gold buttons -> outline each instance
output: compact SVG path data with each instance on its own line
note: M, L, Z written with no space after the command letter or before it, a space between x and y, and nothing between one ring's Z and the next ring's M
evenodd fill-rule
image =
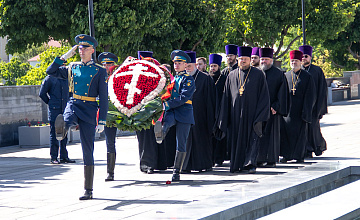
M84 94L87 95L87 93Z
M77 84L77 82L74 83Z
M89 84L86 85L89 86Z
M89 76L92 77L92 75Z

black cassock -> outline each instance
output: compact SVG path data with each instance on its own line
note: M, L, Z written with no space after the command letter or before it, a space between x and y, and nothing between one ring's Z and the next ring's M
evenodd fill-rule
M290 101L290 107L288 116L284 117L281 124L281 155L288 160L303 160L305 156L307 140L308 136L308 126L312 119L312 111L315 101L315 88L314 81L310 73L304 70L300 70L297 72L289 71L285 73L288 82ZM293 84L295 84L295 90L293 90Z
M230 155L228 154L227 143L227 139L225 138L218 140L214 138L213 139L213 149L214 147L213 156L214 160L213 158L215 164L221 164L225 161L223 160L228 160L230 159ZM221 102L223 94L225 84L226 80L226 76L220 73L222 72L218 71L212 75L213 79L215 83L216 91L216 118L218 118L220 107Z
M320 120L327 112L327 85L324 74L321 68L315 65L311 64L305 68L312 76L314 80L316 92L316 101L313 109L312 116L311 125L309 125L309 136L307 150L311 152L315 152L316 155L321 155L323 151L327 150L326 142L321 133L320 126Z
M214 82L212 78L208 74L201 72L197 70L193 76L195 83L196 89L193 95L192 101L195 124L191 127L189 135L186 146L186 150L187 154L184 162L183 169L188 171L193 170L199 171L212 168L213 164L213 156L212 131L214 126L215 120L216 94L216 90Z
M277 112L274 116L270 111L270 117L268 121L264 123L264 132L263 136L260 140L260 147L258 159L257 161L260 162L277 163L280 155L280 123L283 116L287 116L289 107L289 101L288 86L286 78L284 74L281 70L274 66L269 69L264 71L269 91L270 99L270 106Z
M231 67L229 67L229 66L225 68L221 71L221 74L226 76L227 77L230 72L238 68L238 64L236 63Z
M262 136L262 123L268 120L270 112L270 101L268 89L264 73L258 69L249 67L251 68L240 72L240 78L239 75L239 69L233 70L228 76L225 85L220 109L220 113L216 123L222 133L227 133L231 148L230 172L234 172L243 169L247 166L251 165L256 167L256 160L259 148L259 137ZM243 94L240 96L240 79L244 89ZM218 138L221 135L215 134Z

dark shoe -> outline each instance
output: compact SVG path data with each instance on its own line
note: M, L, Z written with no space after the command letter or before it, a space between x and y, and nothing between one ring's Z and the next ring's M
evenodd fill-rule
M106 179L104 180L107 181L113 181L114 179L114 171L116 159L116 153L107 153L107 172L108 174Z
M60 162L56 159L51 159L51 162L49 163L54 164L60 164Z
M174 164L174 168L173 172L172 181L180 181L180 173L182 169L184 161L186 156L186 152L182 152L176 151L175 159Z
M205 169L205 172L208 172L213 171L213 168L209 168Z
M85 192L83 196L79 197L79 200L88 200L93 198L92 190L85 190Z
M269 162L264 166L266 167L270 167L271 168L276 167L276 163L274 162Z
M63 118L63 116L64 115L60 114L56 117L55 123L55 127L56 139L60 141L64 139L65 138L67 133L67 129L65 127L65 122Z
M154 132L156 140L157 143L160 144L161 144L164 138L163 135L163 130L161 121L156 121L154 128Z
M148 169L147 172L147 174L153 174L154 172L154 170L152 169Z
M60 159L60 163L76 163L76 161L74 160L68 159L70 158L66 158L64 159Z
M296 160L296 163L304 163L304 160L302 159L298 160Z
M256 168L252 166L250 169L249 167L248 174L255 174L256 172Z
M257 167L265 167L265 163L261 162L258 162L257 165Z
M105 178L106 183L108 181L114 181L114 174L112 174L108 173L108 175L106 179Z
M287 163L288 160L286 158L282 158L280 161L280 163Z
M174 171L172 178L173 183L175 181L180 181L180 175L179 171L176 172Z
M314 150L316 151L314 152L316 156L321 156L323 153L323 151L316 149L318 150Z

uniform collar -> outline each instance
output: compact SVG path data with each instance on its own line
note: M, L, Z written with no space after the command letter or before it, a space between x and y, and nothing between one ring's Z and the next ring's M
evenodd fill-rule
M177 72L177 76L178 75L180 76L186 74L186 71L184 70L185 71Z
M95 63L93 62L95 61L91 60L86 63L82 62L83 65L86 66L92 65Z

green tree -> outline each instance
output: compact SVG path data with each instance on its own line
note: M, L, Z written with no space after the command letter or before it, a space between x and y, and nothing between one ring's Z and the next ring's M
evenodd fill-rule
M274 57L279 58L285 55L291 47L293 43L302 38L301 21L301 0L259 0L255 1L251 0L235 0L230 3L230 7L226 11L226 16L227 29L225 43L233 43L241 45L243 41L246 45L255 46L263 46L276 48ZM355 11L359 4L357 0L350 0L346 1L340 0L306 0L306 38L316 44L320 43L327 39L332 39L336 37L337 33L343 30L354 19ZM288 44L284 44L286 37L290 39ZM294 27L296 31L290 31Z
M4 85L8 86L12 85L16 85L19 78L25 75L27 71L31 69L32 68L30 64L26 63L21 63L17 57L13 57L8 63L4 62L0 62L0 77L5 81Z
M47 67L52 63L56 56L60 56L68 51L71 47L69 46L63 46L59 48L55 47L51 47L42 53L40 55L40 63L35 66L37 67L31 69L17 81L16 85L40 85L43 79L47 76L46 71ZM68 62L72 62L76 60L80 60L78 55L69 59Z

